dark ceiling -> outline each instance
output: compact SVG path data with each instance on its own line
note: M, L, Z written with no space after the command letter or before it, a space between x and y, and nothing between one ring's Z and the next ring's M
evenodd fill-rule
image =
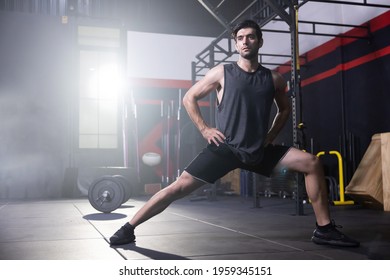
M13 12L27 12L36 14L60 16L73 16L81 18L91 18L103 21L109 21L122 24L127 30L145 32L212 37L217 37L223 33L226 29L220 21L229 24L235 20L240 14L240 18L255 18L258 20L257 16L252 17L251 13L258 8L257 11L261 10L265 4L270 7L272 3L277 6L284 5L291 0L274 0L270 1L252 0L33 0L0 0L0 11ZM349 0L342 3L349 3L353 5L361 5L370 6L365 0L360 0L360 3ZM309 2L319 2L338 3L337 1L312 0ZM214 16L205 7L206 4L213 9ZM250 7L246 13L241 13L249 7ZM306 0L301 0L300 3L308 2ZM260 19L265 15L259 15Z
M33 1L27 0L0 0L0 11L30 13L42 15L61 16L72 16L80 18L91 18L97 20L109 21L123 24L126 29L134 31L172 34L198 36L217 37L226 29L198 0L37 0ZM208 3L212 7L219 7L215 11L219 18L223 18L226 23L231 23L233 19L245 9L249 4L254 2L254 0L201 0Z

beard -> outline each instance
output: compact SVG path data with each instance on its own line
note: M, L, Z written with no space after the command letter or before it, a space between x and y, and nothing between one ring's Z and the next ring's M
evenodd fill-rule
M245 59L251 60L255 58L257 58L258 54L258 49L250 49L250 51L249 52L245 52L241 51L240 55Z

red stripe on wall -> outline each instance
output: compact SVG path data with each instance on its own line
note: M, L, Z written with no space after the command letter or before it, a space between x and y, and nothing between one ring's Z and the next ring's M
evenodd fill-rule
M326 43L312 50L307 53L307 61L311 61L327 54L333 51L338 47L347 45L359 39L356 38L334 38ZM377 31L390 25L390 10L376 17L369 21L369 28L371 32ZM361 28L354 28L344 34L344 35L349 36L361 36L363 37L368 35L366 30Z
M355 38L335 38L307 52L306 55L307 62L309 62L319 58L337 49L338 47L347 45L359 39ZM390 10L376 17L369 21L369 27L371 32L375 32L388 26L390 26ZM363 29L359 28L355 28L345 33L345 35L354 36L367 36L367 32ZM282 74L289 73L290 69L291 62L287 62L280 67L276 70Z
M169 88L181 88L188 89L192 86L192 82L188 80L174 80L158 79L138 78L130 78L130 82L132 87L148 87Z
M162 99L141 99L137 101L137 104L146 105L156 105L161 106ZM198 101L198 105L201 107L208 107L210 106L210 102L208 101Z
M301 86L303 87L332 76L336 74L341 71L346 71L358 66L379 58L390 54L390 46L389 46L369 54L353 60L345 63L344 64L340 64L335 67L331 69L304 80L301 82Z
M390 46L387 46L387 47L361 57L353 60L344 64L343 70L345 71L358 66L360 65L371 61L387 55L390 54Z
M388 11L370 21L370 28L371 32L375 32L376 31L384 28L390 25L390 11Z

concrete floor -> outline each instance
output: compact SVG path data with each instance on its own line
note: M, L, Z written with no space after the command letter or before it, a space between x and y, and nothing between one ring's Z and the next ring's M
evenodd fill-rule
M130 219L135 212L142 206L148 197L138 197L132 198L111 214L100 213L91 206L87 198L67 200L27 201L0 201L0 259L5 260L161 260L259 260L345 260L390 259L390 212L366 209L359 206L331 206L332 216L338 224L344 225L342 231L361 242L361 248L338 248L316 245L310 241L315 222L313 213L310 205L305 205L304 216L295 215L295 203L292 199L270 198L261 198L260 208L254 208L252 199L247 199L237 196L218 196L216 201L202 200L194 201L187 197L176 202L164 212L138 227L136 231L136 243L119 247L111 248L107 240L117 229Z

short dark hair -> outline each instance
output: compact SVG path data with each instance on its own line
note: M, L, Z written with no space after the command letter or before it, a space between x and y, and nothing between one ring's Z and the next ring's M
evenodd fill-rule
M259 26L255 21L251 20L243 20L235 25L232 31L232 35L231 33L233 39L236 40L236 38L238 31L244 28L251 28L255 29L256 33L256 35L260 41L262 38L262 32Z

